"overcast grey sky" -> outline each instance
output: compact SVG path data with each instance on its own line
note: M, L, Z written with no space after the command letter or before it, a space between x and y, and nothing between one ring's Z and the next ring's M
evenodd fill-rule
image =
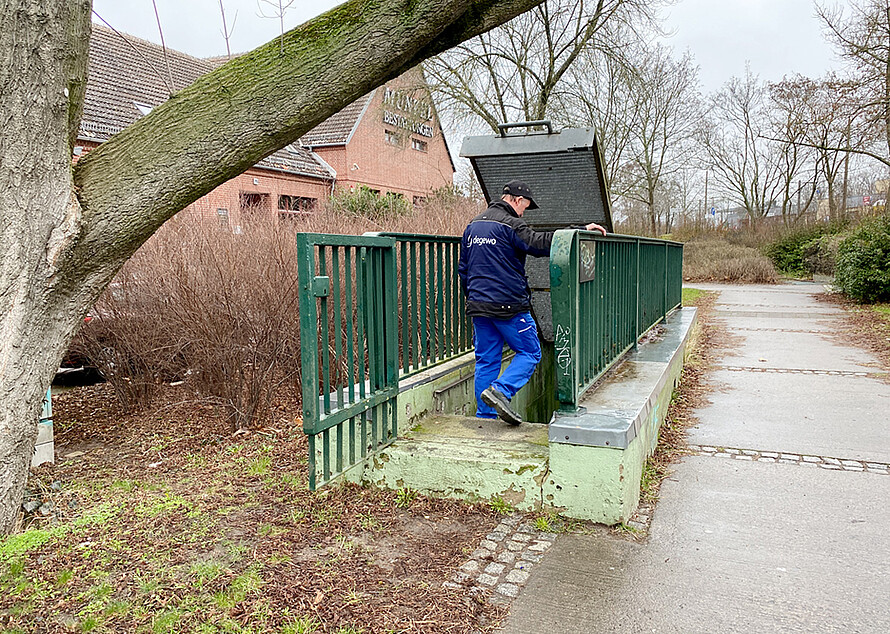
M750 62L753 71L764 79L777 80L796 72L816 78L831 68L840 67L829 46L823 39L814 11L813 0L680 0L667 10L665 28L673 34L667 41L680 52L689 48L700 66L703 89L708 92L715 90L731 77L743 75L746 60ZM169 47L200 57L226 54L218 0L156 0L166 43ZM249 50L275 37L279 29L277 20L260 18L257 0L223 0L229 24L235 18L231 42L233 53ZM94 10L117 29L154 42L160 42L151 0L94 0ZM296 0L286 14L284 28L290 28L338 4L340 0ZM263 9L272 13L267 3Z

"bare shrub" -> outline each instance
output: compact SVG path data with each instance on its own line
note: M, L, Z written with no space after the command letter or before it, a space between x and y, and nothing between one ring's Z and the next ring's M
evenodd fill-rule
M119 401L126 408L150 406L160 384L184 379L196 401L216 405L234 429L258 424L269 411L272 398L283 388L300 397L300 355L296 234L301 231L360 235L371 230L460 236L468 220L484 208L481 203L468 200L450 190L440 190L406 213L368 217L327 202L317 212L282 221L261 210L246 214L239 234L185 214L173 218L130 259L96 305L92 320L84 326L71 351L92 361L112 384Z
M732 244L726 240L712 239L694 240L684 244L684 278L688 281L714 281L760 283L777 283L778 276L771 261L758 250L747 246Z
M185 217L171 220L135 254L97 304L97 318L86 324L80 337L127 405L147 405L159 380L186 377L197 399L220 407L233 429L255 424L267 413L271 400L279 386L296 383L299 376L299 323L295 233L268 216L251 219L238 234ZM111 359L114 370L108 373L103 354ZM135 385L141 386L138 398L130 398Z

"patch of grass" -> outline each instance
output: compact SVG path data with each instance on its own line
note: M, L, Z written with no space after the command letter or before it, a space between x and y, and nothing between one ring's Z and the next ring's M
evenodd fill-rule
M247 472L249 475L260 476L264 476L269 473L272 459L268 456L259 456L248 463Z
M162 498L149 502L140 503L135 509L137 516L150 517L155 517L168 514L188 507L189 503L184 497L167 492Z
M171 633L177 630L177 626L182 615L176 610L168 610L158 614L152 619L151 630L153 634L164 634Z
M405 509L409 508L417 498L418 492L408 487L406 488L401 488L397 491L395 503L398 508Z
M307 487L309 485L303 482L300 478L295 475L291 473L285 473L281 475L281 481L292 489L299 490Z
M239 603L245 600L248 595L256 593L264 584L263 580L256 569L251 568L245 571L233 580L229 585L229 592L235 603Z
M281 634L311 634L319 630L323 624L315 618L310 616L301 616L284 625L281 630Z
M490 501L490 507L496 512L502 515L509 515L515 512L515 508L500 496L493 496Z
M657 500L658 490L662 481L666 477L667 473L664 465L657 462L654 458L650 456L643 465L641 480L641 497L644 502L653 502Z
M380 524L378 520L374 516L372 513L369 512L359 515L359 526L364 530L369 531L373 531L379 528Z
M63 529L52 529L48 530L38 529L32 529L18 534L14 534L0 540L0 562L7 563L18 559L33 550L35 550L49 541L55 536L63 532Z
M205 562L199 562L192 565L190 573L195 580L197 586L201 587L207 583L216 579L224 572L225 566L218 562L209 561Z
M613 530L620 533L631 536L636 536L642 532L638 529L622 522L614 527Z
M682 303L684 306L693 305L703 296L707 293L704 290L686 287L682 287Z

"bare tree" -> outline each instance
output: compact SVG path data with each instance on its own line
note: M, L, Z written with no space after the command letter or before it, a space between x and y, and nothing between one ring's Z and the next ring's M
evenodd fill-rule
M585 50L571 69L571 77L566 84L561 103L560 117L568 126L593 127L603 150L606 181L611 193L620 196L626 194L627 180L619 178L623 164L627 157L633 131L637 125L643 100L636 90L638 73L633 60L640 57L636 52L642 44L632 35L626 37L617 29L610 28L609 39L614 43L623 42L615 48L615 54L604 55L593 49Z
M865 119L875 133L875 139L882 139L883 150L872 151L861 147L856 152L879 160L886 165L890 165L890 0L849 0L849 15L841 6L831 7L816 4L817 15L821 20L828 38L852 65L853 79L861 88L859 105L865 115Z
M727 197L745 209L752 225L765 216L782 190L781 143L770 138L769 106L764 85L748 68L744 78L733 78L719 91L712 96L708 117L700 132L702 145L706 151L712 173Z
M670 208L658 204L658 193L667 189L666 179L686 165L696 148L692 141L699 124L700 102L698 91L697 67L688 53L678 60L673 59L670 49L660 44L648 49L636 65L636 72L632 74L631 89L637 100L636 117L630 130L630 145L625 164L624 174L628 181L624 189L627 196L643 203L646 207L650 233L657 235L659 227L659 207L665 211L665 225L669 225Z
M285 34L279 43L269 43L206 75L84 157L72 171L71 156L82 110L89 43L91 2L87 0L7 0L0 4L0 117L0 344L0 533L9 532L15 521L36 439L38 415L43 396L74 333L91 305L131 254L167 220L184 207L297 138L373 88L427 59L505 22L537 5L540 0L415 0L409 12L400 0L381 0L372 4L352 0Z
M561 101L570 89L571 70L585 51L595 49L604 52L612 49L606 25L626 24L629 29L638 29L652 23L652 4L639 0L598 0L594 2L578 2L574 0L550 0L498 29L468 41L425 65L425 72L443 107L452 117L469 122L481 121L495 132L499 123L520 120L530 121L550 118L561 122Z
M768 91L771 105L770 124L772 140L778 142L777 158L780 163L781 182L779 203L784 223L788 225L797 220L809 206L815 194L820 165L817 153L808 141L813 118L812 106L816 92L816 82L801 75L768 85ZM814 186L803 187L804 180ZM800 199L805 194L805 201Z

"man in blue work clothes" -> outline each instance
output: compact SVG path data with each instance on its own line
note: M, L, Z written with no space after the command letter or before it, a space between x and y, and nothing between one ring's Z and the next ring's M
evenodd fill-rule
M510 400L530 378L541 357L541 348L535 323L531 315L531 295L525 272L526 255L549 256L554 233L534 231L522 218L525 210L538 208L528 184L513 179L504 186L501 199L492 203L485 211L470 222L463 235L458 272L466 298L467 314L473 318L475 353L475 393L477 405L477 417L491 419L499 417L511 425L519 425L523 420L511 407ZM504 342L516 353L513 360L499 377ZM601 225L592 223L583 227L589 231L607 232Z

